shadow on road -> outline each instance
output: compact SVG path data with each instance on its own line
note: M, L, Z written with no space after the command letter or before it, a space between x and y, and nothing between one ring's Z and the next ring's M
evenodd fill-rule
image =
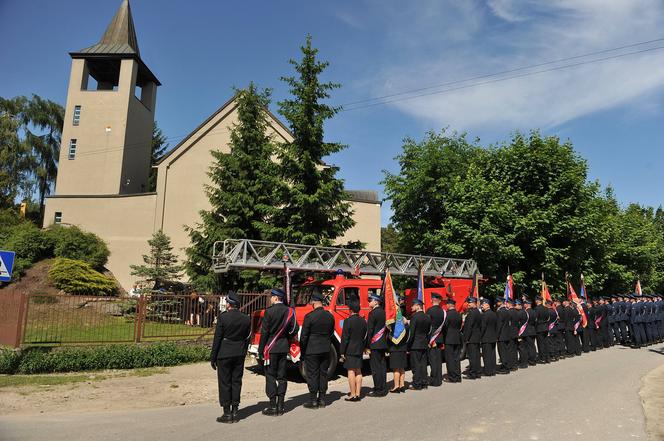
M269 405L269 401L265 400L244 408L240 408L238 411L238 416L240 420L246 419L255 414L259 413ZM309 400L309 393L305 393L288 399L284 404L285 412L289 412L301 406ZM326 395L326 404L330 405L337 401L347 394L339 391L332 391Z

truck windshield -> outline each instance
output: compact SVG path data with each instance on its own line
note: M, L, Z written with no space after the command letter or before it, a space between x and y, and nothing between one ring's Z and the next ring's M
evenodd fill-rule
M311 296L314 292L322 294L324 298L324 305L329 305L333 294L335 289L334 286L322 285L307 285L305 286L301 286L296 289L296 306L304 306L308 304Z

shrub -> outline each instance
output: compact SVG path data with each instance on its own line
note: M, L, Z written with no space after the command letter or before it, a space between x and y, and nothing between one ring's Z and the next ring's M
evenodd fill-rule
M4 247L5 244L11 233L12 228L22 222L22 220L19 216L17 212L11 209L4 209L0 211L0 247Z
M54 349L40 348L29 348L17 353L9 350L0 351L0 374L28 374L83 371L91 370L143 368L157 366L171 366L208 360L210 352L208 347L200 345L184 345L171 342L164 342L146 345L114 345L91 347L67 347Z
M33 224L29 222L24 222L12 227L9 232L9 236L3 246L4 249L10 250L16 252L17 257L31 264L41 259L52 256L54 247L54 240Z
M69 227L55 226L47 232L54 242L54 256L83 261L87 263L97 270L101 270L107 262L110 253L106 244L103 240L93 233L84 232L76 226Z
M82 261L63 258L56 258L48 273L50 282L57 288L70 294L85 295L115 295L117 292L117 286L114 280L96 271L88 264Z

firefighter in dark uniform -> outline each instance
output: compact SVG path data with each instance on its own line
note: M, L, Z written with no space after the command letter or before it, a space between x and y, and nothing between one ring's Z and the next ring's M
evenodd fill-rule
M431 326L431 320L429 316L423 312L423 302L418 299L414 299L411 308L413 313L410 319L409 328L408 350L410 351L410 358L413 380L409 388L412 390L421 390L428 388L427 365L427 351L429 347L429 337Z
M304 404L305 408L314 409L326 407L325 399L328 383L328 371L330 363L330 348L335 326L334 316L322 307L324 298L321 293L312 293L310 301L314 309L304 317L300 339L301 354L304 359L307 377L307 381L310 397L310 401Z
M432 306L425 312L431 318L431 331L429 335L429 342L428 357L430 368L430 378L429 385L436 387L441 386L443 377L442 370L442 357L441 348L444 343L444 338L443 329L446 316L446 312L442 309L440 305L442 298L440 294L435 292L431 294Z
M461 383L460 355L462 342L461 330L462 322L462 317L456 309L456 303L454 299L450 298L446 300L447 308L447 316L443 330L444 334L446 373L443 378L443 382L454 383Z
M494 376L496 373L496 343L498 338L497 321L497 316L495 312L491 310L488 299L481 299L481 306L482 310L481 319L481 343L483 362L483 375L488 376Z
M509 309L502 298L496 298L497 332L498 339L497 344L498 352L501 364L496 371L500 374L507 374L510 372L511 364L511 352L509 346L511 338L510 317Z
M230 423L238 421L238 409L240 402L244 363L247 352L251 330L250 318L238 309L240 302L239 298L234 292L230 292L227 297L227 310L218 316L210 358L212 368L217 370L219 397L220 404L223 409L223 415L217 418L217 422Z
M562 359L567 357L567 319L568 321L567 309L564 305L569 302L564 297L559 300L556 310L558 314L558 327L560 334L558 358Z
M258 351L259 357L264 366L266 382L266 393L270 401L269 407L263 410L263 414L271 416L283 415L285 395L287 390L286 369L286 364L290 346L289 339L299 331L294 309L290 308L282 303L286 293L280 289L271 289L271 306L265 310L261 328L261 336Z
M477 307L477 299L473 297L468 297L466 301L468 306L467 313L462 330L464 340L466 344L466 351L469 362L469 367L466 379L476 379L481 378L480 344L481 342L481 315Z
M374 385L374 390L368 395L372 397L382 397L386 396L388 392L386 379L387 375L386 355L387 345L386 337L387 331L385 324L386 318L385 311L381 306L382 298L375 295L369 295L369 305L372 309L368 316L367 327L366 347L370 350L370 364Z
M549 357L551 361L558 361L560 352L560 344L562 336L560 330L560 322L557 308L559 307L559 303L557 299L553 299L550 307L548 308L549 312Z
M528 299L524 299L523 303L525 312L527 317L526 326L522 336L525 342L527 357L527 364L530 366L535 366L538 362L536 349L535 348L535 341L537 333L536 331L537 323L537 311L532 308L532 302Z
M580 323L576 330L576 334L580 334L581 340L579 345L584 353L590 352L592 347L592 335L590 320L591 320L589 303L585 301L580 305L585 314L587 319L587 324L584 328ZM572 325L574 327L580 318L580 314L574 305L570 305L571 309ZM578 355L578 351L575 347L575 355ZM579 340L575 338L575 343Z
M517 299L515 302L515 306L512 310L515 322L514 324L517 329L517 336L518 368L523 369L528 368L528 346L525 335L526 330L529 317L527 312L523 308L523 302Z
M537 296L535 300L537 305L535 308L536 318L536 322L537 348L538 354L537 363L549 363L549 354L548 327L550 318L548 309L543 304L543 300L541 296Z
M599 329L601 345L605 348L611 347L610 336L609 309L606 301L606 297L601 297L599 300L600 315L601 319L599 325Z
M519 311L515 308L517 300L513 299L509 299L510 306L511 306L509 310L510 314L510 345L512 360L512 364L510 367L510 371L518 371L518 337L519 327L518 323Z
M350 396L344 399L347 401L356 402L361 400L362 374L363 355L364 351L367 332L367 324L364 318L359 315L360 305L357 300L351 300L348 305L351 312L351 316L344 320L341 339L340 352L345 368L347 369L350 392Z

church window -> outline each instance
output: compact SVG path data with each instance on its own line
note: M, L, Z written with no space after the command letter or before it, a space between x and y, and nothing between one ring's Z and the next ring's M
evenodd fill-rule
M80 105L76 105L74 108L73 119L73 124L74 126L78 126L80 121L81 107Z
M77 144L77 140L75 139L71 139L70 141L68 153L68 159L71 160L75 159L76 153Z

